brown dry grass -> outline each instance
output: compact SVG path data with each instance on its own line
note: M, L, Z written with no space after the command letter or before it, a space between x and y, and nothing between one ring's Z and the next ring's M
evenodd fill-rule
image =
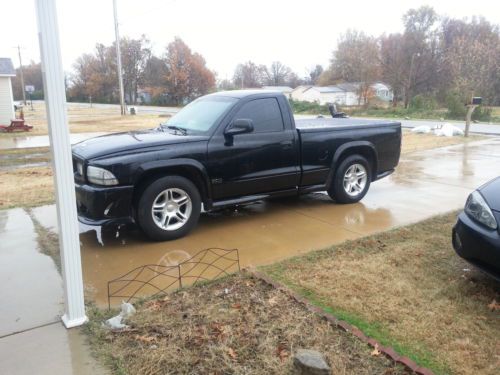
M0 209L4 209L22 206L27 207L31 207L50 203L54 201L54 195L52 171L50 167L36 167L34 168L24 168L7 171L0 171L0 203Z
M450 232L457 214L448 214L406 227L346 243L267 267L265 271L341 317L358 325L366 332L395 347L424 366L430 366L438 373L469 374L497 374L500 367L500 311L490 311L488 305L494 300L500 300L499 284L476 270L464 271L473 268L456 255L451 246Z
M412 152L425 150L448 146L480 140L487 138L483 136L472 135L467 138L461 137L438 137L432 134L419 134L413 133L408 130L403 130L402 154L406 154Z
M258 280L242 275L235 275L218 281L180 291L162 298L151 300L138 307L138 312L127 321L132 328L123 332L109 332L101 327L103 316L98 311L87 328L94 351L110 365L116 374L290 374L292 360L291 355L297 348L312 348L324 353L335 374L403 374L405 370L384 357L371 355L372 349L351 335L332 326L283 293Z

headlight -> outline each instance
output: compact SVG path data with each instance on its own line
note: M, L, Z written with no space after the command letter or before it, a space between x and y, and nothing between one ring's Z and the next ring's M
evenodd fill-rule
M468 198L465 207L465 212L473 219L493 230L497 229L498 226L494 216L491 210L482 196L478 191L474 191Z
M87 177L89 182L99 185L108 185L106 186L114 185L118 185L118 181L114 175L109 171L105 169L93 166L88 166L87 171Z

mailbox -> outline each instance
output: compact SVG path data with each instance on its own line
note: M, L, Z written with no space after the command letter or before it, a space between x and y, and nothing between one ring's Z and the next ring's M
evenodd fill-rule
M472 99L471 104L474 105L481 105L482 103L482 97L472 97Z

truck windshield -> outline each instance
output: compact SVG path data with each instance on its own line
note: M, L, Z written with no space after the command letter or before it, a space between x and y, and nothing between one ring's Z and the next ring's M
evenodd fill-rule
M207 133L216 123L231 107L238 99L227 97L209 97L201 98L190 103L171 118L167 122L162 124L162 127L173 129L180 129L185 133Z

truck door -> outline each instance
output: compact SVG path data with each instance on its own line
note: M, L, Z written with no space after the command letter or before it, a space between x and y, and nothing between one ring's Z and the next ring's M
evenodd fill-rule
M211 179L213 197L214 201L266 192L282 190L296 187L299 179L299 150L298 139L295 129L286 129L278 100L274 97L249 100L236 112L228 126L238 119L248 119L252 121L253 131L228 137L224 135L224 129L220 129L211 139L208 145L208 172Z

